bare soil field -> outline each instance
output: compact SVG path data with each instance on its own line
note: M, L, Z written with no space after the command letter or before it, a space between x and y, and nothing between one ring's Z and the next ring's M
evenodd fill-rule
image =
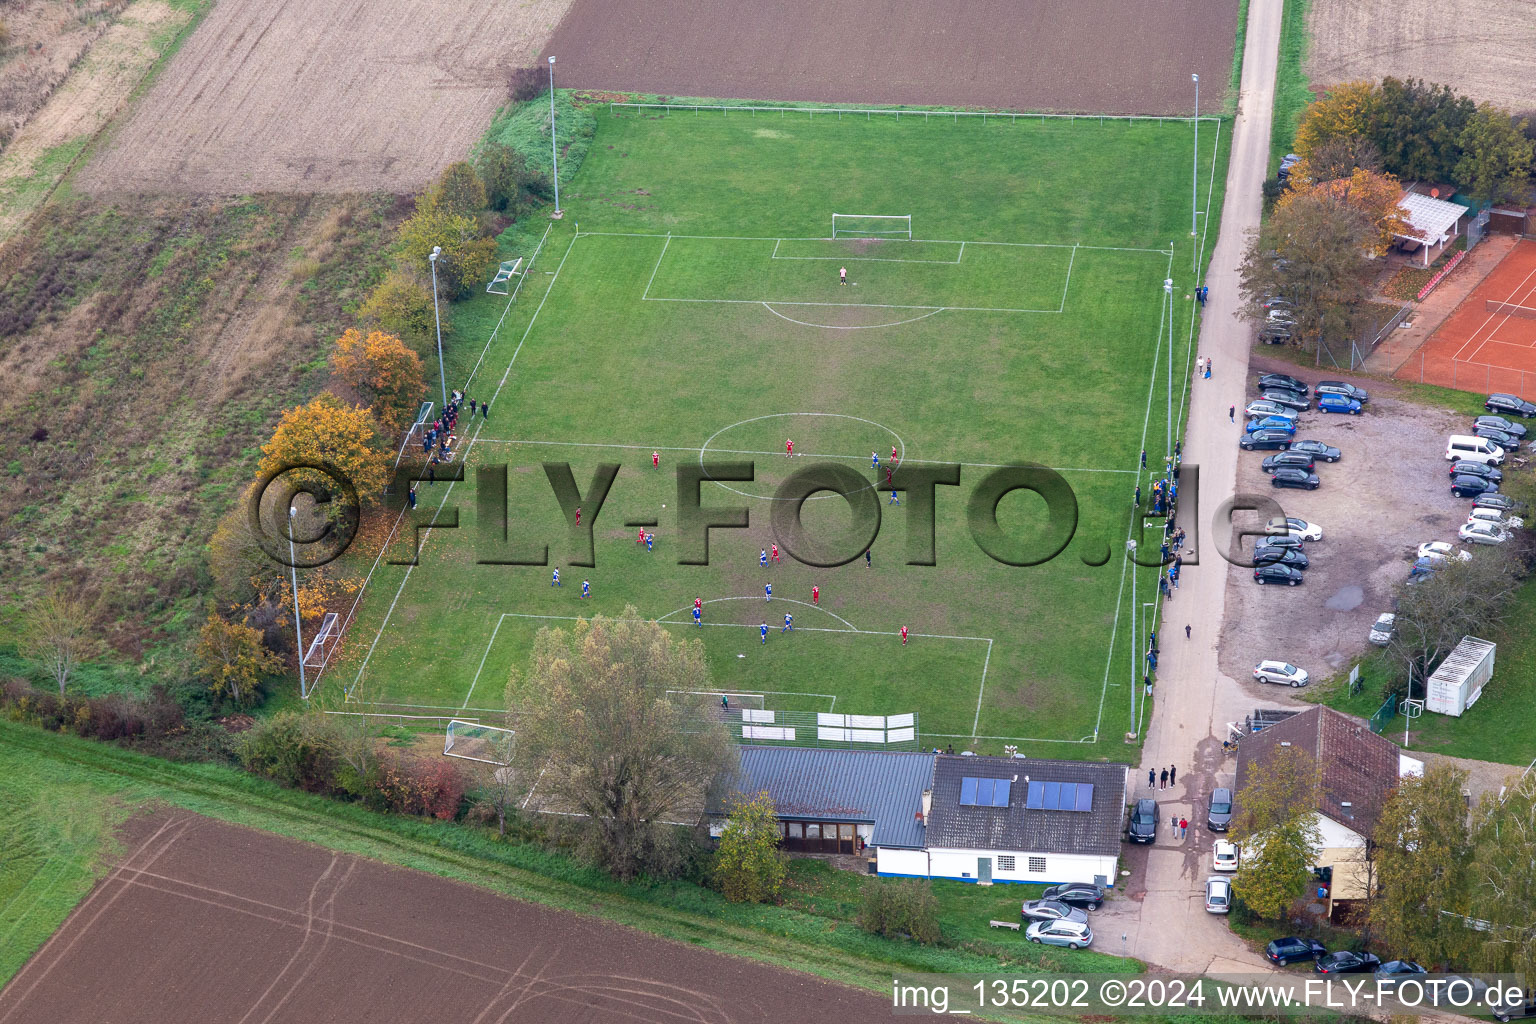
M331 1021L550 1024L554 1022L688 1024L800 1023L808 1014L849 1021L884 1019L891 1012L882 997L775 968L670 942L609 923L506 899L471 887L176 811L134 819L121 837L129 855L99 884L0 995L0 1024L106 1020L158 1024L170 1020L233 1021Z
M568 87L699 97L724 97L848 104L947 105L1008 109L1110 113L1187 114L1194 103L1190 73L1201 74L1203 110L1221 109L1232 65L1238 0L1075 0L1071 3L1016 4L998 0L919 5L889 0L857 0L834 4L801 1L746 5L719 0L661 0L641 6L617 0L576 0L545 51L558 56L557 80Z
M1262 659L1282 659L1307 669L1318 684L1368 647L1367 630L1378 615L1390 610L1393 588L1407 577L1419 544L1433 539L1458 543L1455 534L1472 502L1451 496L1444 453L1445 437L1467 425L1456 415L1395 397L1396 389L1392 383L1331 372L1304 371L1256 352L1250 366L1253 379L1264 372L1288 372L1314 384L1318 379L1344 379L1367 389L1371 398L1361 416L1302 412L1298 438L1316 438L1342 450L1340 462L1316 466L1322 485L1315 491L1274 489L1260 467L1266 452L1241 453L1237 490L1273 495L1287 512L1322 526L1324 539L1305 546L1311 566L1301 587L1258 586L1249 568L1228 567L1227 612L1219 659L1221 671L1242 683L1256 698L1286 700L1290 690L1251 681L1252 666ZM1178 599L1167 610L1172 622L1178 620ZM1257 397L1250 379L1250 398Z
M5 43L0 46L0 147L4 146L43 104L100 35L106 31L128 0L28 0L0 4L0 24L4 30Z
M77 178L82 189L99 192L203 193L413 191L425 185L446 163L463 158L506 97L506 72L534 57L564 12L570 0L534 0L516 5L485 0L359 0L317 5L296 0L261 0L249 3L218 3L176 55L111 143Z
M1536 20L1528 0L1313 0L1308 15L1310 46L1306 74L1320 88L1355 79L1378 79L1386 75L1420 78L1430 82L1447 84L1479 101L1489 101L1519 112L1536 108Z

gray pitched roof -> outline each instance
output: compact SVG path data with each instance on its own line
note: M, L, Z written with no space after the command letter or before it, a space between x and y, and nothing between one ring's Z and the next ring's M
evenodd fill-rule
M1121 844L1121 827L1126 799L1126 764L938 755L934 769L932 804L927 822L929 848L987 849L1045 853L1118 854ZM1091 809L1084 812L1025 808L1029 780L1086 783L1094 785ZM1016 779L1011 786L1007 808L969 806L960 804L961 779L965 777Z
M748 746L740 747L740 771L731 792L754 793L767 790L780 818L875 824L870 845L922 848L925 830L920 819L922 796L932 775L934 754L792 747ZM725 813L724 799L711 801L710 813Z

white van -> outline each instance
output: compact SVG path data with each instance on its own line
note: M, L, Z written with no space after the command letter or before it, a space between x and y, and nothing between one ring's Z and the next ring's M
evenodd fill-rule
M1448 461L1464 460L1490 465L1502 464L1505 459L1505 451L1490 440L1470 435L1451 435L1448 441L1445 456Z

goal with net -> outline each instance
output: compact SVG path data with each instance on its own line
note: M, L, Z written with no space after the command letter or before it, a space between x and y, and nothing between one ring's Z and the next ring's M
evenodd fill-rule
M444 755L448 756L504 766L510 764L515 734L513 730L480 724L475 722L454 719L449 721L447 728Z
M703 701L711 706L732 709L747 708L764 709L764 695L760 693L740 693L721 691L702 691L668 690L667 695L675 699L696 702Z
M910 215L859 215L834 213L832 238L903 238L908 240L912 238Z
M486 292L491 294L508 295L511 289L511 278L520 275L523 262L523 258L520 257L514 260L501 262L497 272L487 286Z

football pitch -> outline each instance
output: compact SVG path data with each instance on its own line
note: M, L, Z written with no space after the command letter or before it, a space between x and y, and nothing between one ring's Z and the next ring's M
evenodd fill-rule
M1176 438L1193 366L1195 264L1215 231L1204 211L1219 209L1225 155L1216 121L1202 121L1197 155L1187 120L871 118L600 110L596 138L514 296L477 296L457 318L448 378L491 411L459 426L466 480L419 485L420 559L413 567L389 562L409 555L409 527L385 557L349 555L369 579L344 642L319 685L349 691L356 706L400 715L494 717L511 674L526 666L538 629L626 610L702 639L718 690L759 695L768 709L918 716L922 743L1076 757L1117 757L1148 712L1139 681L1158 574L1126 561L1136 485L1147 495L1171 434ZM1056 469L1076 495L1078 526L1062 552L1025 568L994 560L974 540L966 509L979 484L998 468L1024 461ZM788 474L830 461L867 479L881 517L868 559L849 503L823 492L801 508L806 531L851 560L833 567L759 560L778 540L769 518ZM703 463L751 462L751 475L700 484L704 507L746 509L747 527L710 530L707 564L680 564L678 469ZM476 469L506 465L507 542L548 550L548 565L487 564ZM565 463L585 494L600 464L620 465L602 508L586 507L594 565L579 566L586 545L558 504L543 466ZM902 467L959 465L959 486L938 486L931 526L884 484L893 448ZM1023 545L1047 533L1044 501L1021 489L996 504L1001 535ZM833 213L910 216L910 235L833 239ZM932 533L935 565L909 565L909 546ZM1192 158L1198 165L1199 233L1191 238ZM636 542L643 522L654 546Z

